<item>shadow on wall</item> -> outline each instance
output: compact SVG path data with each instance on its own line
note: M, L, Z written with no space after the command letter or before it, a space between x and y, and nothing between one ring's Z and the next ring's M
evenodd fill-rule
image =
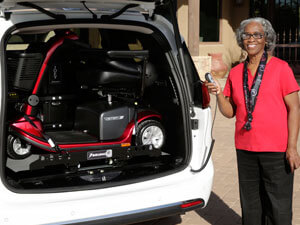
M177 0L177 8L179 8L183 6L184 5L188 5L188 0Z
M219 0L221 5L220 22L220 42L209 42L207 45L204 41L199 45L200 56L206 56L210 53L221 53L224 55L222 57L224 62L228 67L229 69L241 62L244 59L242 50L240 48L237 44L235 38L235 31L239 25L241 21L249 17L250 9L250 0L244 0L242 4L235 4L235 1L230 1L226 2ZM188 17L189 10L188 9L189 0L177 0L178 17L179 21L182 20L187 21ZM181 26L181 30L185 36L185 39L188 35L188 31L186 27L188 23L182 21L178 24Z

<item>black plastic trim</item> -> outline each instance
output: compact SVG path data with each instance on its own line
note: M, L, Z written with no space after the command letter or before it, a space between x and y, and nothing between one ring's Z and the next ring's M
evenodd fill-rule
M189 107L189 103L187 95L187 88L185 88L186 85L183 76L178 76L179 73L180 75L180 68L178 68L177 64L173 55L168 53L169 59L174 67L172 68L171 69L174 76L174 80L177 86L181 87L182 88L178 89L178 94L180 99L183 118L183 123L185 138L185 144L187 151L185 159L186 166L190 163L191 159L192 140L192 136L191 132L192 126L190 118Z

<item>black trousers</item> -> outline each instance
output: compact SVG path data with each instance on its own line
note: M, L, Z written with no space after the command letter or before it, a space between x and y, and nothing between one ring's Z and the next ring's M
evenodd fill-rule
M289 166L285 157L285 153L269 152L253 152L242 150L237 150L237 157L239 181L241 207L242 209L242 219L243 225L292 225L292 208L293 184L294 174L290 172Z

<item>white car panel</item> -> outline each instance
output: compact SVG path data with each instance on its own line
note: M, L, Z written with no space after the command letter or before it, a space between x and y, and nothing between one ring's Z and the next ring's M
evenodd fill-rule
M59 224L70 221L74 222L84 220L106 218L118 214L125 215L133 213L137 210L141 210L175 203L187 200L202 197L206 203L209 197L212 185L213 170L211 160L205 169L200 173L192 173L189 167L181 172L158 179L111 188L96 190L92 190L46 194L19 194L8 191L3 185L0 185L0 198L1 216L0 220L5 224L14 225L19 224L30 225L54 223Z

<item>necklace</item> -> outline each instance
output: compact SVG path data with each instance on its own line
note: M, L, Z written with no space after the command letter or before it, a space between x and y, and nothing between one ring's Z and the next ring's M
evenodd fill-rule
M244 63L243 78L243 85L247 115L247 120L243 128L247 130L247 131L251 130L251 123L253 120L253 116L252 114L254 110L256 103L257 98L262 80L268 56L267 52L265 51L262 56L252 85L251 90L249 90L248 79L248 71L247 67L248 65L248 61L247 59Z

